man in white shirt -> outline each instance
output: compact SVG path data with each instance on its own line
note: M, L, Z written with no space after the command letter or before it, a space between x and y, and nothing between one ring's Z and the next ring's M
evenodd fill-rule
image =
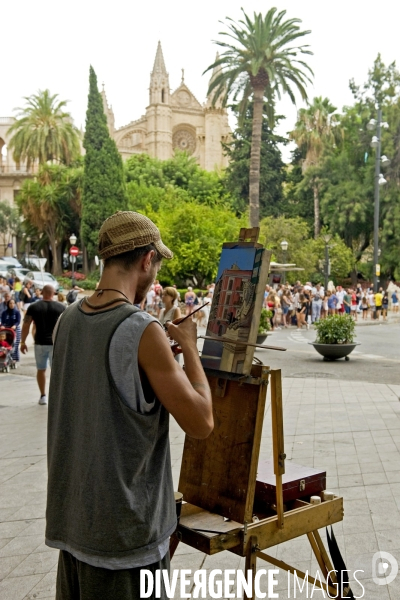
M338 297L338 302L336 308L338 313L341 313L342 311L342 307L344 302L344 298L345 292L341 286L338 286L337 288L336 295L337 299Z
M150 289L147 293L146 298L147 308L147 312L151 312L151 311L153 308L154 297L155 297L154 285L152 285Z

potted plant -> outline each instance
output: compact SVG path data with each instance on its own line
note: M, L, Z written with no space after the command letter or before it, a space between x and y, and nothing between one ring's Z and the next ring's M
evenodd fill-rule
M271 328L270 321L271 316L272 318L272 311L262 307L257 337L257 344L263 344L265 341Z
M315 342L310 342L314 347L324 358L324 360L334 360L342 358L349 360L348 356L358 344L354 342L355 334L355 323L352 317L347 314L337 314L328 316L323 320L313 324L318 333Z

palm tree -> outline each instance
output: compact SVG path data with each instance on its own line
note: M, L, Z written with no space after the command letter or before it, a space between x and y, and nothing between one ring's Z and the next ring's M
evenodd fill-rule
M305 62L296 58L302 54L312 54L307 45L295 45L298 39L310 33L310 31L301 31L299 25L302 21L296 18L285 20L286 11L277 12L277 8L271 8L264 17L261 13L254 13L253 20L243 11L244 19L236 23L228 17L228 31L219 33L232 39L228 42L215 41L225 50L205 72L213 70L208 92L214 105L219 102L225 107L230 96L235 101L241 95L240 114L244 117L250 96L253 96L254 107L253 112L249 186L250 221L251 227L259 225L259 197L261 137L264 107L272 130L274 123L274 113L275 95L280 99L282 93L287 93L294 104L295 97L292 85L299 91L303 99L307 98L305 84L311 80L312 70Z
M335 126L338 122L337 115L335 115L336 108L330 102L328 98L316 97L308 108L304 109L300 109L295 127L290 136L305 153L305 159L302 167L304 172L311 167L315 167L319 166L325 149L334 145L339 129ZM312 177L312 186L314 198L314 235L316 239L319 235L321 226L320 219L319 194L319 182L318 177Z
M67 101L59 101L57 94L51 95L49 90L39 90L38 94L25 98L27 105L23 108L18 108L17 119L7 132L12 135L8 146L13 150L13 157L16 162L26 161L28 170L35 161L42 165L47 162L59 162L69 165L80 153L79 130L73 125L70 113L64 111Z
M76 227L76 222L80 209L80 201L82 188L83 166L68 167L64 165L55 165L45 164L39 170L36 178L25 180L17 197L17 203L21 214L24 218L24 224L33 229L39 234L46 236L48 244L51 248L52 260L52 271L54 275L60 275L62 271L62 247L69 234ZM71 227L72 222L75 226Z

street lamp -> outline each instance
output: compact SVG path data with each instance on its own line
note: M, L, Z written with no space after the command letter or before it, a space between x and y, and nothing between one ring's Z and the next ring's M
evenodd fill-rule
M73 289L75 285L74 274L74 269L76 257L75 256L71 256L72 269L71 280L71 286ZM75 246L77 239L76 235L73 232L69 238L69 239L71 246Z
M324 277L324 281L325 293L326 293L328 286L328 280L330 273L329 249L329 242L331 239L331 234L327 233L321 236L325 243L325 256Z
M283 240L280 244L281 248L283 252L283 261L286 265L287 259L287 255L286 255L289 243L285 240ZM286 281L286 270L284 270L283 273L283 282L285 285Z
M373 259L374 265L374 292L376 293L378 290L380 271L380 266L378 262L379 238L379 204L380 200L379 196L380 190L380 186L387 184L386 180L380 171L382 166L388 166L391 162L384 154L381 159L381 128L388 128L388 124L382 121L382 110L379 105L378 110L377 119L371 119L367 125L367 129L372 131L376 129L376 135L373 136L371 142L371 147L376 150L375 159L375 180L374 203L374 255Z

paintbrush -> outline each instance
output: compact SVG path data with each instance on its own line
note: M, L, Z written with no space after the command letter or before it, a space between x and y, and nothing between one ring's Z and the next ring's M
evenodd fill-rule
M209 304L211 303L209 302L205 302L205 303L197 308L189 314L180 319L179 322L167 321L167 323L173 322L172 323L175 325L180 325L182 322L190 317L198 311L200 310Z

